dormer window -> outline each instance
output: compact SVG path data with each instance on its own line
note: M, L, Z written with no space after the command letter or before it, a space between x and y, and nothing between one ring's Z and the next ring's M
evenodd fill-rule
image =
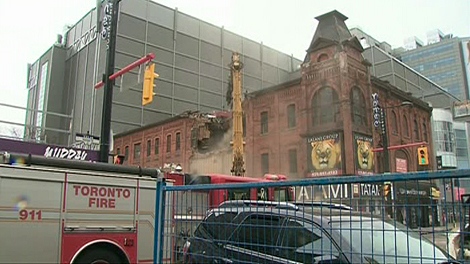
M328 55L324 53L323 53L319 55L317 61L318 62L319 62L323 61L328 60Z

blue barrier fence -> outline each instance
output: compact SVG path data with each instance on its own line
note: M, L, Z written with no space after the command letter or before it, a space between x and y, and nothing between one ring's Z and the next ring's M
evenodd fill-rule
M308 179L292 181L221 184L207 184L184 186L168 186L163 182L158 183L156 210L154 263L445 263L456 260L466 260L470 252L470 232L466 228L469 218L468 196L465 192L470 185L470 170L449 170L432 172L397 173L367 176L348 176ZM271 191L278 191L286 188L293 191L292 196L270 195Z

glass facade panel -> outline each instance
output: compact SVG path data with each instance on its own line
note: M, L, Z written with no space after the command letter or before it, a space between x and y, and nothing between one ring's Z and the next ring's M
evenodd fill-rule
M435 127L436 136L435 143L437 147L437 151L450 152L454 153L455 152L454 145L454 139L455 141L453 126L451 122L441 121L434 121Z
M445 52L449 52L453 50L453 45L451 44L447 44L445 45L439 46L435 48L431 48L419 51L409 54L402 56L402 61L406 63L408 62L417 60L430 57L430 56L434 56Z
M467 168L468 166L469 161L468 157L468 142L466 136L466 130L460 129L456 129L454 130L455 134L455 138L456 154L458 166L459 169Z
M36 124L35 124L38 130L38 132L36 135L37 139L39 139L41 134L40 131L42 127L43 123L43 119L44 113L43 114L45 104L46 90L48 71L48 62L45 62L41 67L41 71L40 82L38 92L38 97L37 108L38 110L36 118Z

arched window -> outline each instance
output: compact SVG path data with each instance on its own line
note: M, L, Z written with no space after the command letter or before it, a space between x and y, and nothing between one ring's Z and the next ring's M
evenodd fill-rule
M338 95L335 90L329 87L325 87L320 89L316 92L312 101L313 117L313 124L317 125L335 122L339 120L339 114L340 112Z
M409 127L408 120L406 116L407 115L403 115L403 132L404 136L408 137L410 136L409 131Z
M392 134L398 134L398 127L397 116L395 112L396 111L391 111L390 122L391 122L390 125Z
M365 99L363 94L359 87L353 87L351 93L351 101L352 109L351 113L353 122L355 124L362 125L366 125L367 123L366 108Z
M288 128L292 128L296 126L296 113L295 104L289 104L287 108L287 120Z
M317 60L317 62L319 62L324 61L328 59L328 55L324 53L320 54L320 55Z
M416 119L414 119L413 123L414 139L416 140L420 140L419 129L418 123Z
M425 142L428 142L428 138L427 127L425 121L423 123L423 138Z

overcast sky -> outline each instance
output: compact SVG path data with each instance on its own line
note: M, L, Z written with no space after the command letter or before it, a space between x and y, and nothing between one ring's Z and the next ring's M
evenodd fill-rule
M386 41L395 48L403 45L404 38L415 35L425 42L427 31L438 28L446 34L450 33L460 37L470 37L470 0L323 0L293 0L289 1L273 0L160 0L156 1L172 8L178 7L179 11L193 16L218 26L223 26L228 30L273 48L302 59L313 35L317 24L315 17L335 9L350 18L346 21L348 27L358 27L380 41ZM26 82L26 65L35 61L55 42L57 34L63 34L65 24L74 24L95 6L97 0L0 0L0 57L1 59L0 102L21 106L25 106L27 97ZM24 114L0 107L0 120L24 122Z

